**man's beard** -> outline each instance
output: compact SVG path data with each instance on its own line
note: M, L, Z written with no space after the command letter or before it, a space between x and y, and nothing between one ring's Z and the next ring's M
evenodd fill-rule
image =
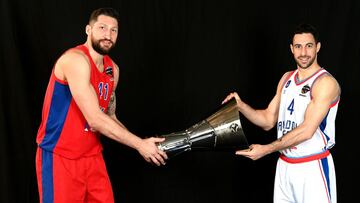
M102 55L107 55L115 45L115 43L113 41L109 40L101 39L103 40L96 40L92 38L92 48L98 53ZM100 43L103 41L110 41L112 44L113 45L108 48L105 48L100 45Z
M311 66L314 62L315 61L315 57L311 58L310 58L308 62L308 63L305 64L301 63L301 60L297 58L295 58L295 60L298 66L303 69L306 69Z

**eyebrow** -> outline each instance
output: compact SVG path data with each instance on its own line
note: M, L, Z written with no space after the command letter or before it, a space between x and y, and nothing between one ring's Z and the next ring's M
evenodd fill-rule
M98 21L98 25L106 26L112 28L110 29L114 28L118 29L118 26L111 26L105 23L99 22Z
M305 44L306 45L310 45L308 44L314 45L316 43L310 42ZM292 46L300 45L304 45L300 43L297 43Z

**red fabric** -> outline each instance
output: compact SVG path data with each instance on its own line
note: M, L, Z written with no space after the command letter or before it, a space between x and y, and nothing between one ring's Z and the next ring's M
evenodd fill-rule
M41 178L46 169L42 171L42 167L49 164L43 162L41 158L43 153L46 153L52 157L52 170L53 190L53 194L54 203L95 203L113 203L114 201L111 183L107 173L106 167L101 153L97 155L73 160L65 158L56 154L42 150L41 148L38 148L36 162L37 175L39 186L40 203L42 203L42 182Z
M326 157L331 153L328 150L322 153L306 157L300 158L291 158L284 156L286 155L281 154L280 157L283 160L289 163L302 163L311 161L321 159Z
M76 159L85 156L91 156L100 153L102 149L102 146L100 142L99 134L91 131L82 113L73 99L67 82L57 79L53 71L51 75L48 87L45 96L43 108L42 121L37 134L37 142L42 149L59 154L70 159ZM105 55L103 61L104 67L104 71L100 72L93 61L86 46L81 45L74 48L83 52L89 59L91 71L90 82L94 89L97 95L99 104L99 108L106 112L108 107L114 84L114 80L113 76L106 74L105 69L108 68L114 72L113 62L109 56Z

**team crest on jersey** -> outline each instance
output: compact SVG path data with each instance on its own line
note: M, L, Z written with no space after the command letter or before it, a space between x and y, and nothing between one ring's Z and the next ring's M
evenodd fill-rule
M307 96L305 94L310 91L310 87L307 83L306 85L302 87L300 96L305 96L303 97Z
M113 70L111 66L109 66L105 68L105 73L110 76L113 76Z
M305 87L304 85L301 91L302 94L304 94L308 92L309 90L310 92L310 86L309 85L305 85Z
M109 80L113 81L114 80L113 76L114 78L113 73L113 68L110 66L109 66L105 68L105 73L111 77L111 79Z

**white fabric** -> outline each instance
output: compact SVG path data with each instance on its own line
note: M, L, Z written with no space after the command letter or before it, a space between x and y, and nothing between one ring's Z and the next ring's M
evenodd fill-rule
M278 139L294 128L295 128L303 122L306 109L311 100L311 88L318 77L323 74L328 74L327 70L321 69L310 77L302 81L297 81L296 78L299 70L294 71L284 85L282 92L277 126L278 134ZM294 158L305 157L323 152L332 147L335 143L335 119L339 102L338 98L331 107L327 115L324 119L322 123L318 128L312 138L288 150L283 150L281 153L288 157Z

